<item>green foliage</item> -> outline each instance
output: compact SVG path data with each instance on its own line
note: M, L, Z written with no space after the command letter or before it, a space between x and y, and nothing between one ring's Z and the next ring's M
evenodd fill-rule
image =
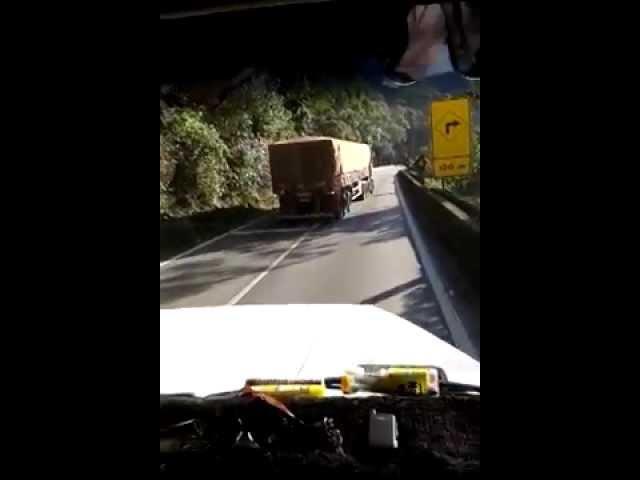
M255 78L235 89L214 108L203 110L191 104L184 94L173 93L180 101L171 108L161 98L160 111L160 185L161 216L181 216L213 209L243 205L265 205L273 200L267 151L268 143L297 136L327 136L371 144L376 164L406 162L421 141L415 132L424 130L422 115L419 111L406 105L403 100L390 103L379 93L363 82L340 83L303 81L281 92L277 82L264 76Z
M305 81L289 91L287 95L287 106L291 109L296 132L300 135L311 135L328 136L370 144L373 148L375 161L387 163L398 160L396 149L407 141L407 132L410 127L410 118L413 110L402 105L390 105L384 97L363 82L355 81L348 84L327 82L314 84Z
M171 151L171 147L161 133L160 136L160 181L162 185L168 186L171 182L175 173L175 168L176 164Z
M284 98L277 90L277 83L270 81L264 77L258 77L240 87L224 100L222 104L209 115L209 119L216 127L225 141L229 144L248 139L258 139L262 141L275 141L295 136L294 124L291 112L286 108Z
M169 187L173 179L175 172L175 160L171 153L171 147L161 133L160 136L160 215L163 217L170 215L172 207L175 202L175 199Z
M229 168L227 162L229 150L220 137L215 127L205 121L201 112L188 108L176 108L165 112L164 123L164 138L169 145L175 164L175 170L171 183L171 187L178 207L192 211L220 207L221 199L225 192L224 180Z
M264 77L258 77L240 87L224 100L220 106L208 114L209 121L214 125L229 148L228 164L229 168L226 179L226 183L228 190L225 199L227 206L259 203L265 192L271 189L267 149L267 143L296 136L295 125L290 111L286 108L284 97L278 92L276 83Z
M172 208L175 202L175 199L168 187L164 185L160 182L160 217L166 217L170 215L172 211Z
M260 200L258 192L262 191L266 188L270 189L270 177L266 145L255 138L246 138L239 141L231 148L229 159L230 172L227 180L228 194L228 201L229 205L248 204L254 204Z

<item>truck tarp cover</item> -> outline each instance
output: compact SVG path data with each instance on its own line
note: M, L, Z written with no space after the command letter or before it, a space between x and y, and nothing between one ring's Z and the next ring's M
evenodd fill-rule
M340 165L345 175L355 175L360 172L363 177L367 175L368 170L371 159L371 151L369 145L324 137L306 137L279 142L269 145L269 155L272 179L274 190L281 186L302 186L312 188L321 182L332 185L332 179L340 173Z

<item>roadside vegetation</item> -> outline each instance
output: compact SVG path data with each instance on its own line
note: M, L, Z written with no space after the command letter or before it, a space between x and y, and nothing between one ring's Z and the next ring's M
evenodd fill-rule
M299 136L328 136L371 144L375 166L405 160L419 152L412 152L411 131L424 128L422 113L400 101L390 102L381 94L363 82L355 81L348 84L328 81L314 82L303 80L283 88L278 81L267 76L258 76L237 87L214 106L203 106L183 94L160 95L160 217L165 219L186 217L199 213L235 207L272 208L274 200L271 190L267 151L267 143Z
M160 220L192 218L195 214L210 214L223 209L242 208L256 210L273 208L277 202L272 194L267 151L267 145L271 142L299 136L329 136L369 144L372 148L374 165L404 163L430 188L442 188L442 181L431 178L429 169L430 145L429 133L425 127L425 107L431 98L442 96L426 87L420 90L402 89L386 95L362 81L302 80L290 81L285 85L268 75L258 75L247 79L229 91L219 94L215 102L208 102L194 94L192 99L188 90L164 86L160 96ZM479 207L480 191L480 129L476 124L471 177L445 180L446 189ZM474 108L479 108L479 83L473 92Z

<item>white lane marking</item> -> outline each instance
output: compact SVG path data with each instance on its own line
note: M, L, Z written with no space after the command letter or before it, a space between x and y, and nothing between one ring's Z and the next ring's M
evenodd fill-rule
M160 263L161 270L165 266L204 247L209 245L230 235L240 234L241 231L256 223L266 217L259 217L243 225L204 242L163 262ZM394 165L389 165L387 166L374 167L374 171L395 170L400 169ZM260 231L254 231L257 233L264 233ZM290 228L289 232L296 231L291 229ZM267 231L263 232L267 234ZM250 232L246 233L250 235Z
M422 241L414 216L409 209L401 187L396 177L395 184L398 199L406 218L409 231L413 238L419 260L423 267L423 272L430 283L439 305L456 347L474 358L479 358L478 353L474 347L467 332L450 299L444 284L438 275L434 263L433 259L425 242Z
M229 301L226 305L235 305L244 297L263 279L276 267L303 241L306 239L309 234L319 226L317 223L308 230L300 237L283 253L264 271L256 277L242 290Z
M228 236L244 229L266 218L265 216L261 216L245 224L224 233L206 241L165 261L160 263L160 269L169 264L200 249L209 245Z

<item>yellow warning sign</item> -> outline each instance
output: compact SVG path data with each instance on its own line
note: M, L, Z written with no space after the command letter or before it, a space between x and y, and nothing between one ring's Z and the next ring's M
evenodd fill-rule
M457 99L433 101L431 104L431 126L433 148L432 152L434 161L435 159L471 157L471 129L470 106L468 98L459 98Z
M433 165L433 177L447 177L467 175L471 174L471 166L470 157L463 157L444 159L435 159L432 161Z

